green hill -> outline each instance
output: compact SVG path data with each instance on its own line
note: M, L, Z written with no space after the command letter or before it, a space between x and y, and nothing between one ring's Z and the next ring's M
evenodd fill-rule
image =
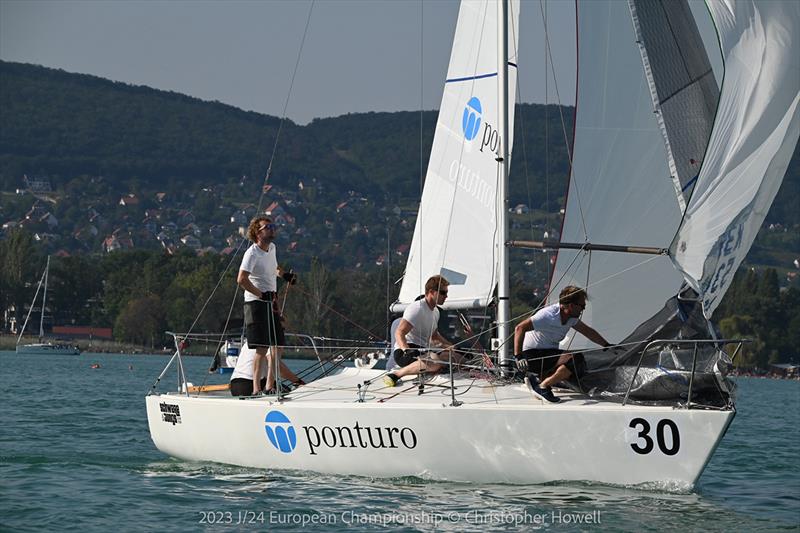
M259 179L265 175L280 119L178 94L25 64L0 61L0 188L10 191L19 186L22 174L48 176L56 189L78 175L103 176L116 182L119 192L128 192L132 181L146 188L173 189L192 184L224 183L246 175ZM422 112L423 140L420 154L420 112L348 114L340 117L315 120L305 127L287 121L283 124L271 181L276 186L296 185L296 179L317 180L328 187L345 191L354 189L377 198L418 200L421 160L427 163L436 117L435 111ZM519 112L527 126L524 137L528 154L538 154L528 162L528 172L544 176L544 105L523 105ZM556 135L550 147L552 189L562 187L567 168L562 135ZM521 165L512 172L513 191L528 191L522 183L524 169ZM559 132L561 123L555 106L549 108L549 132ZM512 201L527 203L527 192ZM523 139L518 121L517 140ZM571 120L571 110L564 114Z

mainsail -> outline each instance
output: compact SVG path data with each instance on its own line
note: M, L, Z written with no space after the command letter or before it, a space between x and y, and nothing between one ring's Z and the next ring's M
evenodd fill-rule
M716 26L723 54L725 70L718 112L706 157L683 224L671 248L677 265L684 273L688 281L702 297L704 313L709 318L732 281L735 272L747 253L779 188L800 133L800 59L800 3L791 1L751 1L725 2L718 1L708 4Z
M433 274L442 274L451 282L446 308L483 307L490 298L497 282L497 259L504 244L497 222L498 202L497 192L499 180L497 154L503 141L498 130L498 98L497 67L498 47L497 10L495 2L488 0L462 1L422 197L398 303L406 306L424 291L424 282ZM513 107L516 83L517 27L519 0L511 2L511 20L508 40L509 56L509 130L513 131ZM508 147L514 143L508 138Z

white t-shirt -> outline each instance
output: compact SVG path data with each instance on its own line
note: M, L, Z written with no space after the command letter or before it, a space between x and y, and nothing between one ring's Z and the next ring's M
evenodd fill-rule
M565 324L562 324L560 314L560 304L556 303L541 309L533 315L530 319L534 329L526 332L523 343L523 350L535 348L538 349L555 349L559 347L559 343L563 340L569 331L579 320L578 318L570 317Z
M245 343L240 350L236 365L231 375L231 379L240 378L251 380L253 379L253 365L256 353L255 349L251 348ZM266 361L263 361L261 367L262 378L266 376L268 365Z
M244 255L239 269L248 272L250 281L262 292L277 292L277 270L278 268L274 243L270 243L269 247L267 251L262 250L257 244L253 243L247 250ZM244 302L259 300L260 298L245 290L244 297Z
M414 327L406 335L406 342L429 348L432 334L436 331L439 318L439 312L438 307L430 308L424 298L410 304L405 310L402 317Z

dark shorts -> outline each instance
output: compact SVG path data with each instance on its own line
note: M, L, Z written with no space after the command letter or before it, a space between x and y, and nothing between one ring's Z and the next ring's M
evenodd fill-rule
M570 370L573 376L581 376L587 371L583 354L564 354L564 351L559 349L529 349L524 351L520 354L529 360L528 367L530 371L536 373L540 379L544 379L554 372L559 366L564 365Z
M272 346L282 346L286 344L284 331L278 315L274 313L272 303L269 301L258 300L254 301L245 302L244 307L244 316L245 332L249 347Z
M253 381L245 378L234 378L230 383L230 391L232 396L251 396L253 388ZM266 378L261 378L261 387L262 391L266 386Z
M408 352L399 349L395 350L395 354L393 354L394 360L397 366L401 368L407 366L417 360L422 352L422 347L412 343L408 343L409 348Z

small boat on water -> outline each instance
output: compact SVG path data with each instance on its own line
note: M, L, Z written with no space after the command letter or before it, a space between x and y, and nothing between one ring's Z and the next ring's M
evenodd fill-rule
M239 338L229 338L222 343L209 370L210 373L228 374L233 372L240 354L242 350L247 349L246 342Z
M80 350L76 345L65 343L60 343L44 342L42 343L20 344L16 345L16 353L22 355L45 355L49 354L60 355L80 355Z
M80 350L77 345L58 341L54 342L50 341L44 341L44 321L46 306L47 291L50 260L48 255L46 266L39 283L25 321L18 337L16 347L16 353L22 355L80 355ZM27 344L19 344L22 338L33 310L39 293L43 289L43 294L42 298L40 318L39 337L39 342Z

